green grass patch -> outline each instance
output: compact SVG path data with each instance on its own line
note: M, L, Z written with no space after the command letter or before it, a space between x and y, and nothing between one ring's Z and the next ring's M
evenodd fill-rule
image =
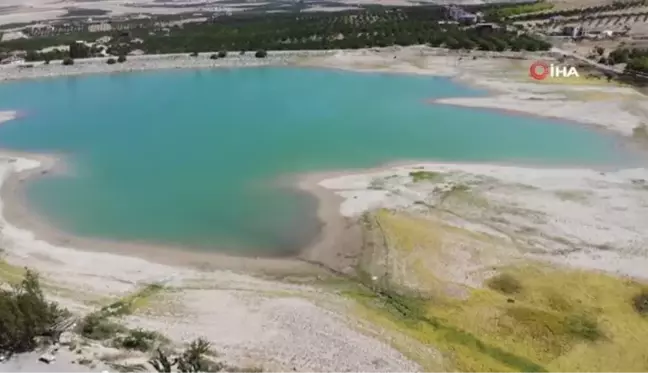
M509 274L503 273L495 276L487 280L486 285L491 289L501 293L511 295L519 293L522 291L522 286L520 282L513 276Z
M643 289L635 295L632 299L632 304L636 312L641 315L644 316L648 315L648 287L647 289Z
M383 315L400 326L400 330L415 337L423 342L435 345L439 343L444 344L449 347L448 351L456 351L457 347L468 350L475 354L481 354L512 370L531 372L542 372L547 371L544 367L528 359L508 352L498 347L485 342L471 333L428 314L426 301L382 290L374 293L368 292L346 292L346 294L359 302L366 307L382 311Z
M100 313L93 313L86 316L78 326L78 332L83 336L89 339L101 341L111 339L115 337L120 333L126 332L127 328L117 323L110 320L104 315Z
M162 291L165 288L159 284L150 284L132 294L130 294L108 305L101 308L100 313L107 317L129 315L139 308L144 307L149 302L150 298Z
M120 348L130 350L135 350L143 352L147 352L150 351L161 344L170 342L169 340L158 332L146 330L140 328L129 330L127 334L116 338L113 340L113 344L116 348Z
M430 182L439 182L443 180L443 175L442 173L426 171L411 171L409 175L414 183L427 181Z
M12 265L1 259L0 260L0 280L6 282L10 284L16 284L21 282L26 272L25 268L18 266Z
M524 14L544 11L552 9L554 6L553 4L546 2L539 2L531 4L524 4L512 6L507 6L499 7L487 12L486 15L487 18L495 18L500 19Z
M358 303L356 313L360 318L394 333L388 341L411 359L420 363L425 370L466 371L648 371L648 350L642 347L648 338L648 288L642 284L596 272L552 268L540 263L530 263L500 269L502 273L486 281L484 288L469 291L468 297L459 299L441 290L448 286L424 265L418 266L422 258L433 261L444 254L444 245L458 234L469 247L466 240L477 233L454 232L456 228L447 228L428 220L383 210L369 216L378 222L389 250L389 269L379 282L364 278L363 282L378 287L373 291L344 288L341 292ZM433 298L421 299L402 289L411 285L413 292L425 288L425 294L434 294ZM434 354L421 352L436 348L443 356L443 363Z

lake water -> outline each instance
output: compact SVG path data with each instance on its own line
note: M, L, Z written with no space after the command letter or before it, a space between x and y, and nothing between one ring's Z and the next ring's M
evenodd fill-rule
M249 68L196 71L168 71L79 77L0 84L0 110L18 110L26 116L0 126L0 146L20 151L66 153L71 175L40 178L28 185L27 194L32 207L59 228L82 236L189 246L202 249L232 250L241 253L291 254L317 233L313 198L278 187L275 181L282 176L307 171L371 166L402 159L429 159L449 161L518 161L551 164L615 164L628 161L632 157L618 148L615 139L583 127L550 120L425 103L432 98L486 94L440 78L386 74L357 73L331 70L286 68Z

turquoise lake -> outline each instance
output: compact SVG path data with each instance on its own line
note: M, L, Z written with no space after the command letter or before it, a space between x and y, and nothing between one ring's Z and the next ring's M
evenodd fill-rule
M429 104L428 99L453 96L476 96L486 94L443 78L278 67L210 70L182 70L78 77L0 84L0 110L18 110L25 116L0 126L0 146L15 150L66 154L73 175L43 177L28 184L27 194L31 207L59 228L82 236L167 244L251 254L288 255L312 239L319 229L314 215L315 201L310 197L276 185L279 177L305 171L366 167L403 159L427 159L445 161L531 162L545 164L617 164L630 162L634 157L619 146L617 139L575 124L490 111Z

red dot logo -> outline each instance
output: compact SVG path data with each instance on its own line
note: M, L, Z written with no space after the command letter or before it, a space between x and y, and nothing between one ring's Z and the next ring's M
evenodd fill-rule
M532 64L529 69L529 74L533 79L538 80L543 80L548 76L550 72L550 68L548 64L544 62L537 61Z

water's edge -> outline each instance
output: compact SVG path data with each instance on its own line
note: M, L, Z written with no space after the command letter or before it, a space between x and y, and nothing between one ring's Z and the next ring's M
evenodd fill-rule
M89 251L109 252L139 257L164 264L198 266L212 268L244 269L261 271L271 268L291 270L303 260L325 263L338 260L338 249L344 248L345 254L350 250L359 249L358 227L340 215L339 210L341 198L331 191L319 186L319 181L335 176L379 170L397 165L401 166L424 162L433 162L433 160L412 160L396 161L370 168L348 169L337 171L308 173L291 177L288 186L297 191L308 193L318 201L316 214L320 227L318 235L296 255L288 258L274 258L270 255L266 255L262 258L202 251L189 247L178 247L140 242L128 242L80 237L57 229L48 223L46 219L30 209L25 190L27 184L41 176L55 172L65 164L58 155L52 155L1 151L0 156L35 160L40 163L37 167L10 173L0 187L0 198L2 202L2 218L6 223L26 232L31 232L35 241L41 240L53 245ZM590 129L600 130L621 139L618 133L601 129L590 125L583 125ZM623 137L623 145L632 143Z

